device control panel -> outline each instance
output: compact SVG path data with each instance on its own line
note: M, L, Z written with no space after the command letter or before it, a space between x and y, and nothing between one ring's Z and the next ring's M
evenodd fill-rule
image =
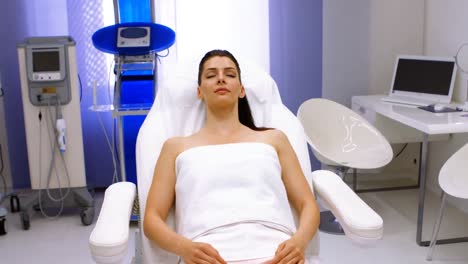
M144 47L150 47L150 27L118 27L117 43L117 47L121 48Z

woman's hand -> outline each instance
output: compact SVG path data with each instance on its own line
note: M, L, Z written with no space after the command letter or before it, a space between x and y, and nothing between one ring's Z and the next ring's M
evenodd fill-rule
M219 255L218 251L209 244L205 243L195 242L190 241L183 251L181 257L186 264L226 264L227 262Z
M279 245L275 253L274 258L270 261L266 263L270 264L305 264L304 253L304 246L298 241L293 238L285 241Z

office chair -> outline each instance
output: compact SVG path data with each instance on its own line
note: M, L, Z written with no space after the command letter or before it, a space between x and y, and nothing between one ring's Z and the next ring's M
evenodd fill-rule
M468 169L468 144L466 144L456 152L445 162L440 171L438 178L439 184L442 190L441 201L439 212L433 231L428 254L426 258L427 260L431 261L435 247L436 242L445 208L447 195L463 199L468 199L468 177L467 173Z
M356 169L373 169L383 167L391 161L393 156L393 152L390 145L383 135L362 117L350 109L333 101L321 98L307 100L301 104L298 110L297 116L305 130L307 141L311 147L313 153L320 162L334 168L343 180L348 169L354 169L353 185L356 186ZM320 230L328 233L337 234L343 234L343 230L341 226L330 211L325 211L321 213Z

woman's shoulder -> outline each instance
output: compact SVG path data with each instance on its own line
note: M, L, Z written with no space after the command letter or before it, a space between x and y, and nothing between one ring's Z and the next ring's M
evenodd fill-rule
M178 136L176 137L172 137L167 139L164 143L162 150L175 156L184 151L187 140L187 137L184 137Z
M180 136L174 137L167 139L165 143L163 148L165 148L176 156L182 152L194 146L200 145L199 140L197 134L192 134L194 135L186 136Z
M274 128L256 132L260 135L261 142L262 141L273 146L278 150L284 144L288 141L287 137L284 132L278 129Z
M287 138L283 131L280 130L275 128L269 128L269 129L257 131L261 136L270 139L275 139L279 140Z

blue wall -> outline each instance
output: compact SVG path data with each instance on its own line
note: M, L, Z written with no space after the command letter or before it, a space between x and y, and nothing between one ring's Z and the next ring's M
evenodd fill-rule
M5 91L4 104L8 138L11 171L14 187L19 188L29 187L29 172L26 143L20 84L18 61L16 45L23 40L29 34L27 21L23 18L28 17L26 3L29 1L3 1L0 11L0 32L2 32L2 41L0 41L0 70Z
M277 82L283 102L295 115L301 103L308 99L322 97L322 17L323 11L322 4L322 0L270 0L269 4L270 34L270 71L272 76ZM316 169L320 169L320 163L311 155L312 168Z

